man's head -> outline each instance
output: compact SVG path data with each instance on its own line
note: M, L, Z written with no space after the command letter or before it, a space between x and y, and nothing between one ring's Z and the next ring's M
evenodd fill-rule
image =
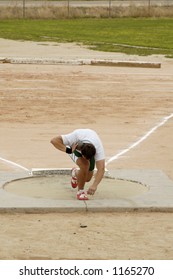
M96 151L96 150L93 144L88 143L84 143L81 148L81 152L84 157L88 160L90 160L94 155L95 157Z

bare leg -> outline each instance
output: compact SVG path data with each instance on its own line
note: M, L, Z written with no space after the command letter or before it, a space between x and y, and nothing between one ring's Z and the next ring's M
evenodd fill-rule
M83 190L85 185L85 183L90 181L93 175L93 171L89 171L90 162L87 160L81 157L79 158L78 158L77 162L76 162L80 169L78 170L77 170L76 174L78 185L78 190Z

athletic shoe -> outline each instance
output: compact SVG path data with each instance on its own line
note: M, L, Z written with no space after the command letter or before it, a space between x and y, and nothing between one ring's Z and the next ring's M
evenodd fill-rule
M80 200L88 200L87 194L83 191L78 191L77 194L77 199Z
M77 179L75 173L75 172L77 169L78 168L73 168L71 172L72 177L71 180L71 184L72 188L76 188L78 186Z

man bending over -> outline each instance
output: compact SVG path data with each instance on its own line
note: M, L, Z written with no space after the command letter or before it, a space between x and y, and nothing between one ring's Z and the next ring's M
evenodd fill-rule
M78 166L78 168L73 168L72 171L71 185L74 189L78 187L77 199L82 200L88 200L87 194L92 195L96 192L98 186L102 179L104 175L105 169L105 158L104 149L101 141L99 137L95 131L90 129L77 129L72 132L68 134L64 135L60 135L52 139L51 142L54 146L54 147L63 152L66 152ZM90 181L93 177L95 165L97 170L92 184L91 184L86 193L84 190L85 183Z

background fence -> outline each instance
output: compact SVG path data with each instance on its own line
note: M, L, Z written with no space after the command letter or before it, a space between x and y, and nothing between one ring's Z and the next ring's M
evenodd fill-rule
M173 0L167 0L163 1L155 0L65 0L53 1L45 0L39 1L41 0L0 0L0 18L64 18L77 17L75 18L84 17L126 17L130 16L134 17L147 16L173 16Z

